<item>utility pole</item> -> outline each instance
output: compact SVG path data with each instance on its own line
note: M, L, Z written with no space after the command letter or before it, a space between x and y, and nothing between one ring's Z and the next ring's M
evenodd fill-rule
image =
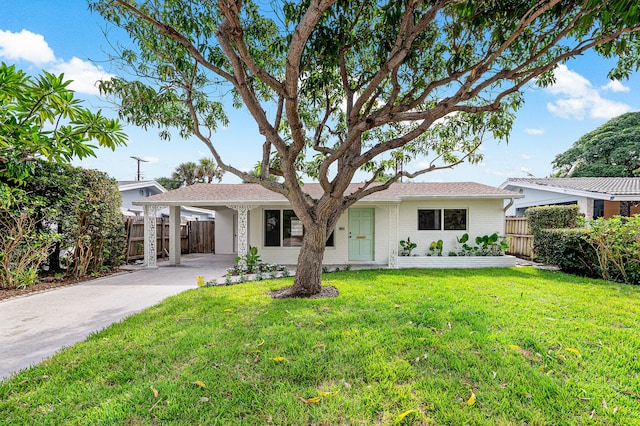
M149 161L136 156L129 157L137 161L137 179L135 180L139 181L141 180L141 176L140 163L143 162L147 162Z

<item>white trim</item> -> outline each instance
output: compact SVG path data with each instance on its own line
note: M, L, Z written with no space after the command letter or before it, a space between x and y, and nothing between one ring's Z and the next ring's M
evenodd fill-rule
M640 198L640 194L618 195L602 192L591 191L553 185L544 185L539 183L531 182L512 181L508 180L498 187L507 190L511 190L519 188L523 188L532 189L549 192L583 197L608 201L638 201ZM524 195L516 198L522 198Z

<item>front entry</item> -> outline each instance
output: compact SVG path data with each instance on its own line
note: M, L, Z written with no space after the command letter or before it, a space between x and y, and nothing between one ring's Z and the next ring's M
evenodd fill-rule
M373 208L352 208L348 210L349 222L349 260L354 261L374 261L374 230L375 224Z

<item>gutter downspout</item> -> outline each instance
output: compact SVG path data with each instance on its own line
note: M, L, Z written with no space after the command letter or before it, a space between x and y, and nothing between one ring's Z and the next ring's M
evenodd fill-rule
M514 198L510 198L510 200L508 204L503 208L503 210L506 214L506 212L514 203Z

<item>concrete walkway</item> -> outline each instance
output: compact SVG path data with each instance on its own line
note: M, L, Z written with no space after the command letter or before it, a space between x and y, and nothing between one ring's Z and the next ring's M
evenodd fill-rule
M212 255L195 254L182 256L182 266L169 266L168 262L158 261L158 269L143 269L135 266L130 271L76 285L0 301L0 379L8 377L12 374L48 358L62 348L84 340L88 335L158 303L167 297L197 287L196 276L202 276L208 281L224 275L227 268L234 264L235 255Z

